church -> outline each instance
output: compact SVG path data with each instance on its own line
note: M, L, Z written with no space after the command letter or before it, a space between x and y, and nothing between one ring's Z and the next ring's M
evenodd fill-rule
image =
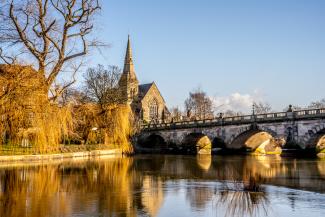
M130 37L128 39L125 57L124 64L123 72L120 79L118 84L121 92L121 96L123 101L130 105L136 116L142 120L146 123L155 123L162 122L166 121L170 114L166 106L165 101L160 92L157 86L154 82L145 84L139 84L135 71L134 67Z

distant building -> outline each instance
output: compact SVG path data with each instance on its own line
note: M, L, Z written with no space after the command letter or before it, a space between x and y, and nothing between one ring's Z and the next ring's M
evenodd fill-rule
M160 92L157 86L154 82L146 84L139 84L134 68L131 45L129 36L127 46L123 71L119 83L119 87L122 92L122 97L124 102L128 103L132 108L137 116L146 122L162 122L166 120L169 116L169 112L166 106L165 101Z

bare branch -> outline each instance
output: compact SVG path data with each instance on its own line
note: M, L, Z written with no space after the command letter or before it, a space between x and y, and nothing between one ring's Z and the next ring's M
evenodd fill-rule
M94 16L101 8L98 0L29 0L25 1L5 0L6 3L1 3L0 22L0 42L3 49L6 45L15 53L25 54L19 58L27 60L26 55L30 55L37 60L29 64L39 67L37 70L45 77L48 89L54 84L58 76L62 72L62 68L68 65L89 53L89 46L94 47L96 45L88 39L88 35L92 33L94 26L92 22ZM17 56L10 57L4 54L2 48L0 58L4 63L12 62ZM74 76L73 72L70 76Z

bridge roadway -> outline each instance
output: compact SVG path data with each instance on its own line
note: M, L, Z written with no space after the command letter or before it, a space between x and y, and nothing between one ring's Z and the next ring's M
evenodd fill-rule
M212 143L217 142L224 143L227 148L237 149L242 148L244 143L253 135L260 132L265 132L276 138L284 139L287 143L299 145L302 148L315 148L318 142L325 134L325 107L318 109L312 109L287 112L278 112L263 114L248 115L228 117L219 117L212 119L188 121L162 123L142 125L142 130L140 134L137 138L137 144L136 148L140 149L144 148L153 149L163 145L168 148L181 145L188 141L188 137L197 137L197 139L207 136ZM150 147L139 144L160 143L155 146Z

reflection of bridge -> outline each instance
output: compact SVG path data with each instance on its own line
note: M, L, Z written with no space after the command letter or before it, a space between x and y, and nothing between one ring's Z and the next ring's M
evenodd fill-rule
M208 137L213 145L218 145L223 144L227 147L237 149L242 148L245 143L249 138L258 133L263 132L267 133L275 138L282 138L286 140L287 144L296 144L303 148L314 148L320 138L324 137L325 131L325 108L287 112L282 112L263 114L228 117L223 117L204 120L175 122L173 123L164 123L144 125L141 133L137 141L137 148L150 149L161 149L162 146L168 149L179 146L190 141L195 142L204 137Z
M324 178L325 180L325 162L321 160L299 160L288 158L282 158L279 156L220 156L214 157L209 155L189 156L160 155L155 157L145 155L141 155L136 158L135 170L140 171L146 171L148 176L158 175L164 180L183 180L240 181L248 181L253 178L259 184L265 184L315 192L325 193Z

